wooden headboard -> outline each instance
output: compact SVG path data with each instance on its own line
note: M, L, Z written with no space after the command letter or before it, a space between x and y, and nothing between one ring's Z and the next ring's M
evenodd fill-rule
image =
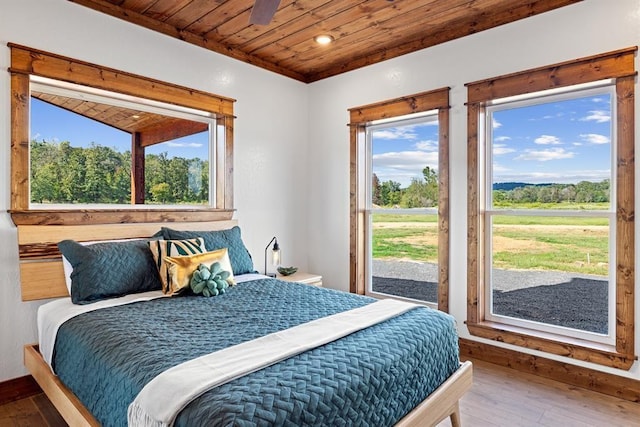
M61 255L56 244L61 240L70 239L81 242L133 238L145 238L154 235L163 226L181 230L221 230L230 228L237 224L237 220L223 220L219 221L197 222L130 223L71 225L18 225L18 238L20 265L22 300L26 301L69 296L65 282Z

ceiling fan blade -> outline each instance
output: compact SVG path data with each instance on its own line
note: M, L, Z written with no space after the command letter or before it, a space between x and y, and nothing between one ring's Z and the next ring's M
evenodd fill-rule
M249 20L250 24L263 25L268 25L271 21L279 5L280 0L255 0L251 13Z

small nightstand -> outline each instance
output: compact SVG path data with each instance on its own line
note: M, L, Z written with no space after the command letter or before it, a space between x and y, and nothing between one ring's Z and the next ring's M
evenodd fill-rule
M292 282L296 282L315 286L322 287L322 276L320 275L312 274L299 271L289 276L285 276L277 274L276 278L280 280Z

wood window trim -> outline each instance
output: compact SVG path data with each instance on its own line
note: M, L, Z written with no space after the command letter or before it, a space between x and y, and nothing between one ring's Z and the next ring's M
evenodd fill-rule
M439 278L438 291L438 309L444 312L449 311L449 149L449 87L448 87L349 109L350 119L350 283L350 293L365 294L366 244L366 202L365 193L368 177L365 176L365 138L366 128L372 121L396 117L438 109L439 133L439 162L438 249Z
M634 295L635 280L634 219L634 175L634 125L635 55L637 47L624 49L466 84L468 91L468 148L467 152L468 172L468 211L467 326L472 335L576 359L627 370L631 367L635 360ZM592 343L486 321L484 310L484 269L482 240L485 232L483 215L480 209L480 170L478 122L485 103L495 99L606 79L616 79L617 131L617 184L616 231L618 238L616 242L616 346L603 346Z
M96 223L145 222L153 221L168 222L187 220L192 221L205 221L229 219L233 216L233 108L235 100L217 95L101 66L8 42L11 53L11 110L11 202L10 213L15 224L45 223L63 225ZM143 207L104 209L30 209L29 129L30 81L31 76L38 76L162 102L212 113L216 116L216 125L225 128L225 136L215 149L217 154L224 153L216 156L215 207L157 208ZM140 174L133 174L132 197L140 193Z

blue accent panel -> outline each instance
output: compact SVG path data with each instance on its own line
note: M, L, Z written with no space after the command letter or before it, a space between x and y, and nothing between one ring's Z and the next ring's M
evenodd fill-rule
M458 340L453 317L432 309L420 308L230 382L207 392L186 407L176 421L176 426L254 426L258 425L301 426L392 425L428 396L459 367ZM72 390L104 426L126 426L126 410L144 385L163 370L188 360L220 349L322 317L369 304L374 299L270 278L239 284L220 297L206 298L192 296L162 299L106 309L84 314L68 321L59 329L54 356L54 367L61 380Z

